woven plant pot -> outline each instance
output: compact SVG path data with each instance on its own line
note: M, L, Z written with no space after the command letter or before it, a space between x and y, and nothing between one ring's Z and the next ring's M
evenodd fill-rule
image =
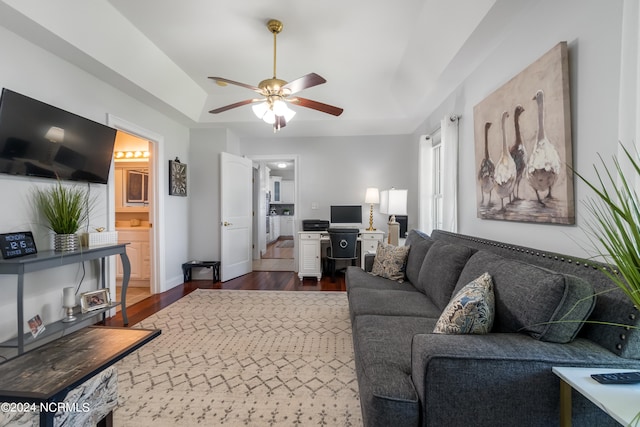
M80 249L80 240L78 234L54 234L54 250L57 252L68 252L75 251Z

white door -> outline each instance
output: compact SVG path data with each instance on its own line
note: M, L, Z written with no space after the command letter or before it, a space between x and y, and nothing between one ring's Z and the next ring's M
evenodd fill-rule
M252 271L252 163L250 159L222 152L221 158L221 278L223 282L245 274Z

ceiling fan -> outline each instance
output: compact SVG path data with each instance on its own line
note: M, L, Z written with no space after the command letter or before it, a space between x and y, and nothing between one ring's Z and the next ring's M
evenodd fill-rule
M273 19L267 22L267 27L274 37L273 62L273 77L260 82L257 87L220 77L208 77L221 86L231 84L247 88L263 96L263 98L256 98L248 99L215 109L209 112L215 114L253 103L253 110L255 114L266 122L273 125L274 133L286 125L296 113L289 109L286 102L337 116L342 115L343 109L316 101L296 96L291 96L305 89L325 83L325 79L317 74L311 73L289 82L276 78L276 35L282 31L283 25L280 21Z

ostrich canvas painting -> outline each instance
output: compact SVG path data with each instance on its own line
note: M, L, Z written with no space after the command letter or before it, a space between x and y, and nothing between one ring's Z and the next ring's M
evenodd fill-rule
M477 208L478 218L547 223L575 224L572 172L570 168L572 164L568 52L566 42L561 42L540 58L474 107L474 125Z

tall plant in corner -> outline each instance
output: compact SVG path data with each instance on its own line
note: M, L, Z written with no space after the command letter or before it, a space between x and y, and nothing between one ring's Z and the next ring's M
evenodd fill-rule
M33 194L34 207L47 220L47 227L55 233L54 244L56 251L67 251L79 249L79 240L77 234L78 229L87 221L91 206L88 191L78 186L64 186L60 180L53 186L44 188L38 187L34 189Z
M619 276L607 270L604 271L627 296L636 307L640 308L640 201L637 193L633 186L635 181L640 178L640 158L636 150L635 156L630 153L628 149L621 145L625 155L634 171L633 176L626 177L619 161L614 155L613 160L614 170L608 168L601 156L602 172L594 165L597 177L597 182L592 183L583 176L574 171L577 176L594 191L596 196L587 200L585 204L593 218L588 223L588 231L595 244L599 242L602 248L600 254L607 262L616 266L620 274Z

